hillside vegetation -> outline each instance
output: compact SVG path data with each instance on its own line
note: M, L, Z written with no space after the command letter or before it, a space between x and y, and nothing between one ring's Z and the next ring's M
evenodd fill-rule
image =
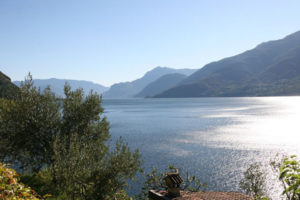
M260 44L255 48L238 55L220 60L220 61L209 63L185 79L177 86L155 96L156 97L179 97L234 96L250 96L295 95L300 95L300 31L281 39Z
M17 87L11 82L11 79L0 71L0 98L8 98L12 97L15 92L17 91Z

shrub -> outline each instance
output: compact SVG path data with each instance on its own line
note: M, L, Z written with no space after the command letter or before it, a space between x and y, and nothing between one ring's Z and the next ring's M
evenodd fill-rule
M281 183L283 189L282 195L284 195L286 200L300 200L300 162L296 156L286 156L280 157L282 156L277 155L270 163L274 173L278 174L278 178ZM250 195L256 199L269 199L266 196L266 175L261 169L258 163L256 163L251 165L244 173L244 177L240 183L240 188Z
M39 173L25 174L21 174L20 177L20 181L26 185L30 186L32 188L39 194L43 196L43 195L50 194L53 196L55 196L59 193L55 184L55 183L52 182L52 175L50 170L49 169L45 169L38 172Z
M240 188L245 191L245 193L255 198L256 199L264 199L266 195L266 177L265 173L263 173L260 167L259 163L255 163L251 165L250 166L244 173L244 177L241 181L240 184Z
M296 156L292 156L284 158L280 168L280 173L279 180L282 181L283 186L284 188L284 192L283 190L282 194L286 195L287 199L292 200L299 200L300 198L300 164L299 160L297 160Z
M7 200L11 199L18 200L37 200L42 199L35 191L21 183L19 183L20 177L19 179L19 175L15 172L15 170L8 168L0 162L0 199ZM48 196L50 195L45 195L45 199Z
M152 168L151 172L145 175L144 174L145 178L144 186L143 186L141 194L138 195L139 199L148 199L148 191L152 189L157 190L165 190L167 189L167 185L165 183L164 179L166 176L168 172L173 171L178 169L173 166L174 165L169 165L169 167L163 171L161 171L156 168ZM183 190L191 191L195 192L199 191L204 190L207 188L207 183L204 183L198 178L194 175L192 175L187 171L185 171L183 177L183 182L180 189ZM178 172L182 171L180 168Z

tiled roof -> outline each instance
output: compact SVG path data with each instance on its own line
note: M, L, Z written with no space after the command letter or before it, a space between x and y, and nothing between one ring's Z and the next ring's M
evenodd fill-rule
M199 192L181 191L180 190L181 197L171 198L167 196L167 192L165 191L153 191L152 194L157 194L156 198L151 198L149 199L166 200L253 200L253 198L249 196L242 193L236 192L220 192L210 191L202 192L204 191Z
M181 196L186 200L253 200L253 198L252 198L247 195L241 193L235 192L215 192L211 191L207 192L195 192L181 191Z

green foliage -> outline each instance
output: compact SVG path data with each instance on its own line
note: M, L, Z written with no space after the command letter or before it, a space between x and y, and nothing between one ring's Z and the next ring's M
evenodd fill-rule
M133 200L133 198L128 196L124 190L122 190L116 194L114 198L114 200Z
M101 118L100 114L104 111L100 106L101 102L101 96L91 93L84 99L84 95L82 90L71 91L69 86L65 86L65 92L66 97L63 101L61 132L58 134L54 143L54 150L53 177L58 184L60 190L64 192L66 199L110 199L119 191L127 186L127 179L132 178L141 166L140 155L137 151L132 153L126 144L120 138L114 146L114 149L110 150L108 143L110 137L109 132L109 125L105 117Z
M208 185L205 181L204 184L199 177L198 179L195 175L190 175L188 171L185 171L185 179L183 183L183 188L181 189L190 191L195 192L203 190L208 187Z
M299 200L300 198L300 164L299 160L297 160L296 156L289 156L291 157L284 158L280 168L280 173L279 180L281 180L284 186L284 190L282 194L286 195L286 197L290 200Z
M173 171L178 169L173 166L174 165L169 165L168 169L165 169L165 171L161 171L154 167L150 173L145 175L145 181L141 194L138 195L139 199L149 199L147 198L148 194L148 191L152 189L155 190L167 190L167 186L164 180L168 172ZM184 181L181 185L181 190L186 190L195 192L203 190L207 187L207 183L204 183L198 178L194 175L189 175L191 174L187 171L186 171L182 174L184 174L183 179ZM180 170L179 168L179 172L183 170Z
M1 145L0 158L3 161L13 163L24 171L31 172L37 172L45 165L51 164L52 156L53 155L52 146L55 136L58 131L59 113L59 104L49 88L45 89L43 93L38 89L33 86L32 76L29 76L21 86L20 90L16 93L14 100L0 100L0 140L3 144Z
M57 195L58 193L56 185L55 186L52 182L52 175L50 170L49 169L45 169L38 172L39 173L27 174L21 174L20 177L20 181L26 185L28 185L32 188L39 194L43 196L44 195L50 194L53 196Z
M1 150L0 157L3 161L16 163L19 168L28 173L22 176L23 181L42 193L50 191L55 199L92 200L97 199L112 199L118 194L122 195L122 190L127 187L127 183L128 179L133 179L136 173L140 169L141 163L139 151L131 152L127 144L120 138L115 144L110 146L109 122L102 116L103 110L101 106L101 96L92 92L85 97L82 90L71 91L70 86L65 85L65 99L58 100L48 87L43 91L34 87L30 74L22 85L14 100L1 100L0 105L0 132Z
M250 166L244 173L244 177L241 181L240 184L240 188L245 191L246 194L250 195L256 199L265 199L266 197L266 178L265 173L263 173L260 167L259 163L255 163L251 165Z
M16 86L12 83L11 82L10 78L4 74L0 71L0 98L5 98L9 99L13 98L13 97L18 90L18 87Z
M19 175L15 172L15 170L9 168L1 163L0 164L0 199L7 200L13 199L14 200L35 200L42 199L35 191L21 183L19 183L20 177L19 179ZM45 195L44 198L45 198L50 195Z
M286 200L300 200L300 162L295 155L290 157L277 155L270 163L274 173L278 174L278 178L282 184L283 190L282 194L286 197ZM257 199L261 200L268 199L265 194L266 188L266 175L261 169L258 163L256 163L251 165L244 173L244 179L240 183L240 188L244 190L248 194Z

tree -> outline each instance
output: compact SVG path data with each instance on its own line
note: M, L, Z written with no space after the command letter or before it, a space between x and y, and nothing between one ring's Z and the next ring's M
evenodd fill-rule
M23 171L38 172L43 166L51 164L52 154L53 156L52 145L58 131L60 115L59 110L59 104L56 100L55 96L51 92L49 88L46 89L42 92L34 86L31 75L30 74L15 95L14 100L0 99L0 140L2 143L0 149L0 159L5 162L14 163L17 167Z
M39 181L46 187L38 187L45 191L49 184L52 192L54 185L56 189L54 193L56 199L94 199L113 199L116 195L125 194L122 190L126 188L128 179L133 179L136 173L141 167L140 155L138 151L131 152L127 144L120 138L114 145L110 145L109 124L103 114L103 109L101 106L101 96L91 91L86 97L82 89L71 91L70 85L65 86L65 99L57 99L48 87L43 91L34 87L32 79L30 75L21 86L20 91L14 98L14 100L1 100L0 105L0 140L3 144L1 144L1 157L3 161L15 163L17 167L28 173L24 178L25 181L39 180L43 174L47 174L46 178ZM50 178L47 177L50 172ZM32 177L29 173L33 173Z
M244 172L244 178L241 180L240 184L240 188L245 191L245 193L255 198L256 199L265 199L266 197L266 178L265 173L263 173L260 167L259 163L253 163L255 164L251 164L249 168Z
M54 144L54 159L53 172L55 180L59 183L59 188L63 190L67 199L110 199L123 188L127 186L127 178L133 178L141 164L139 152L132 153L126 144L120 138L116 143L114 149L110 151L110 147L107 143L110 137L109 132L109 125L105 117L99 116L104 110L100 107L101 99L99 95L91 93L84 99L82 90L71 91L69 86L65 86L65 93L66 97L63 101L63 115L61 127L61 132L58 134Z

